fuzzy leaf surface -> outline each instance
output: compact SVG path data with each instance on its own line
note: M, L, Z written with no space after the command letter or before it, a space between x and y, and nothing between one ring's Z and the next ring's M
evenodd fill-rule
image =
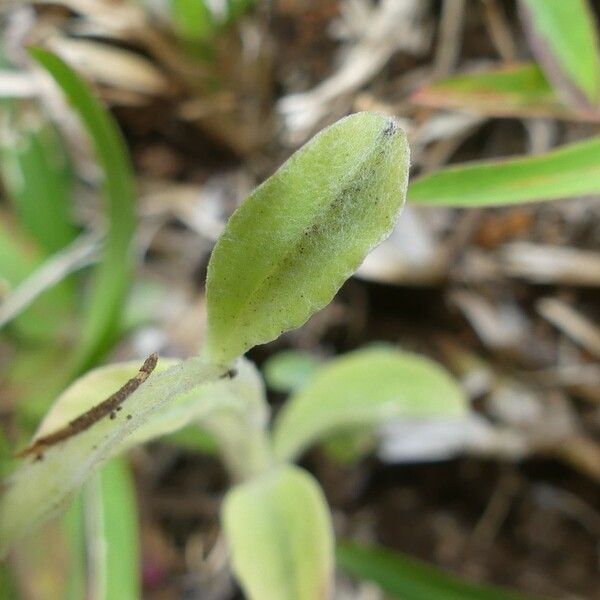
M226 363L255 345L271 341L287 330L299 327L313 314L329 303L342 284L358 267L368 252L389 234L405 199L409 164L409 151L404 133L390 117L373 113L358 113L345 118L321 132L298 151L273 175L254 191L233 214L211 257L207 279L208 324L206 354L215 362Z
M35 455L24 459L24 464L14 472L4 484L4 489L0 498L0 556L15 539L64 508L88 477L108 459L129 448L133 442L140 443L154 436L170 432L181 423L180 405L191 402L190 394L197 391L194 404L189 404L189 418L199 418L219 403L218 394L208 394L209 382L219 382L224 371L198 357L175 364L169 361L160 361L154 372L121 404L122 410L104 416L85 429L51 446L44 448L38 460ZM98 404L138 372L139 364L125 363L96 369L72 384L58 399L38 432L37 438L61 428L75 416Z
M329 510L320 487L308 473L294 466L285 466L233 489L226 497L222 513L222 521L230 548L234 571L250 600L324 600L329 597L333 572L333 533Z
M273 435L275 456L283 460L294 460L310 445L342 431L360 427L376 426L388 420L399 418L419 418L435 416L460 417L466 413L467 402L461 390L455 381L439 364L422 356L389 348L373 348L353 352L329 363L318 371L315 377L288 401L276 419Z

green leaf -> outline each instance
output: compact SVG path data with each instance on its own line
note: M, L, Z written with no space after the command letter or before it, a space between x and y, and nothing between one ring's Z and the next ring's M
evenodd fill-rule
M413 203L459 207L493 206L580 196L600 193L600 136L583 142L564 146L550 152L529 157L495 161L488 161L450 167L418 179L411 183L408 200Z
M543 68L549 80L553 82L559 92L563 93L570 101L579 106L597 108L600 103L600 47L595 16L586 0L520 0L521 13L534 55Z
M7 194L14 204L22 226L49 255L62 249L75 239L77 232L70 214L73 179L62 143L55 129L39 117L29 111L24 115L15 110L10 113L12 117L9 123L4 123L0 155L0 170Z
M196 425L189 425L163 437L159 441L188 451L202 453L200 454L215 455L218 453L218 444L213 435Z
M104 173L103 195L105 200L108 226L102 259L94 274L94 284L82 331L82 337L71 368L71 379L94 364L111 345L119 329L119 324L125 296L131 277L132 267L131 242L135 227L135 191L133 170L124 139L115 122L106 110L94 96L88 86L70 67L57 56L40 48L31 48L30 53L35 60L46 69L58 84L81 119L92 140L97 159Z
M39 295L31 305L10 322L11 329L19 336L20 340L29 343L57 342L57 335L64 326L72 310L73 292L72 288L64 283L50 288ZM25 234L17 224L0 212L0 285L7 292L15 288L44 264L45 253L36 242Z
M320 361L312 354L306 351L294 350L284 350L268 358L262 368L265 379L269 388L277 392L288 393L298 389L304 385L314 374L320 368Z
M89 579L88 584L89 595L96 600L110 600L116 598L124 600L136 600L140 598L140 564L138 520L134 482L128 466L124 460L116 459L108 462L100 472L96 473L86 485L83 492L83 500L86 528L85 535L86 541Z
M318 485L308 473L296 467L284 466L252 481L233 488L225 498L222 515L222 521L231 552L234 571L250 600L324 600L328 598L332 583L333 567L333 532L328 508L322 492Z
M421 87L411 98L414 103L434 108L449 109L496 117L545 117L569 120L585 120L600 121L600 113L569 108L558 97L539 67L534 64L518 64L479 72L469 73L441 80Z
M18 588L7 563L0 563L0 600L13 600L18 597Z
M375 548L352 543L340 543L337 547L336 555L338 567L350 575L374 582L385 592L396 598L403 600L528 600L525 596L515 593L487 586L471 584L430 565L405 555L380 548Z
M404 202L409 164L409 153L405 135L390 117L372 113L359 113L341 120L317 135L287 161L277 172L254 191L234 213L212 254L207 278L208 327L206 353L214 362L226 363L255 345L271 341L287 330L299 327L313 314L329 303L341 285L358 267L368 252L388 235Z
M440 365L422 356L386 348L373 348L353 352L329 363L318 372L314 378L286 403L275 422L273 433L274 455L283 460L294 460L310 445L341 431L351 429L359 425L364 428L370 426L374 427L392 419L404 419L437 416L460 417L467 411L467 402L458 385Z
M161 360L154 373L121 403L122 408L78 428L75 434L59 442L35 450L5 483L0 500L0 556L15 539L33 529L50 516L59 512L67 505L88 477L108 459L128 449L134 440L139 443L155 435L162 435L171 431L173 426L183 421L179 409L182 403L190 403L190 392L198 392L200 408L195 405L188 415L192 418L198 418L214 409L222 399L211 395L208 400L203 394L203 387L223 376L223 370L199 358L193 358L177 364ZM136 375L139 364L126 363L105 367L92 371L70 386L58 400L38 432L37 439L64 427L82 410L96 406L131 377Z
M67 547L67 572L65 578L65 589L63 593L65 600L78 600L86 595L86 548L84 516L82 494L78 494L74 501L65 512L61 519L61 525ZM36 535L32 541L34 543L39 544L38 536Z
M171 16L175 32L184 40L191 42L196 42L205 41L211 38L215 33L216 25L214 17L205 0L171 0Z

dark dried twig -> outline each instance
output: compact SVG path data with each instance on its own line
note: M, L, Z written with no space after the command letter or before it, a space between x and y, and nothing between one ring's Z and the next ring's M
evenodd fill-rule
M158 355L154 352L144 362L136 376L127 381L123 386L108 398L71 421L65 426L47 435L40 437L29 446L15 455L19 458L35 454L38 460L42 459L44 450L76 435L88 429L94 424L108 415L113 418L125 400L138 389L141 384L145 381L155 368L158 360Z

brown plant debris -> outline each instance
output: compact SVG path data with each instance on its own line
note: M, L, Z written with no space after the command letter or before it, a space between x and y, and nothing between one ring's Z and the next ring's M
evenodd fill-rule
M123 403L129 396L135 392L154 370L158 361L158 353L153 353L143 363L138 373L108 398L71 421L65 426L47 435L40 437L29 446L16 454L17 459L35 454L37 460L43 459L43 452L46 448L55 445L88 429L94 424L108 415L113 420L116 415L116 411L120 410Z

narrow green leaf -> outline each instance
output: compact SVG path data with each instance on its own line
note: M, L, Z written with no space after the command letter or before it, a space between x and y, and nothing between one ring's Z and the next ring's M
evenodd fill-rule
M434 416L460 417L467 411L467 402L458 385L440 365L422 356L385 348L374 348L353 352L329 363L317 372L316 376L286 403L275 422L273 433L274 455L283 460L293 460L310 445L341 431L352 429L359 425L363 427L374 426L395 418L418 418Z
M520 0L520 6L524 24L531 46L536 58L543 68L549 80L553 82L559 92L576 105L597 108L600 103L600 47L595 16L586 0Z
M573 197L600 193L600 136L583 142L567 145L550 152L529 157L495 161L488 161L450 167L418 179L411 183L409 191L409 201L414 203L460 207L493 206Z
M68 320L72 306L73 296L71 287L67 285L58 285L44 292L16 318L10 322L11 330L15 332L23 342L31 343L42 343L50 340L56 343L58 333ZM45 259L45 251L20 228L19 224L0 212L0 285L5 293L9 293L42 265Z
M108 228L102 259L95 273L93 289L82 332L82 336L74 361L71 378L88 369L107 350L117 334L126 291L131 277L132 261L130 246L135 227L135 194L133 170L125 142L115 122L93 94L86 83L64 62L54 54L39 48L32 48L29 53L54 78L81 119L92 140L98 161L104 173L104 197L106 205Z
M271 177L255 190L234 213L212 254L207 278L208 326L206 353L214 362L226 363L255 345L273 340L286 330L298 327L330 301L343 283L358 267L368 252L388 235L404 202L409 164L409 153L405 135L391 118L376 113L359 113L341 120L320 133L297 152Z
M121 459L115 459L108 462L101 471L95 474L84 488L83 498L86 528L86 541L89 579L88 584L89 595L96 600L111 600L117 598L124 600L136 600L140 598L140 563L138 519L134 483L127 463Z
M519 64L489 70L464 74L440 80L422 87L412 96L412 101L417 104L434 108L449 109L495 117L545 117L569 120L583 120L600 121L600 112L570 108L562 102L546 79L541 69L536 64Z
M338 566L347 573L356 577L374 582L385 592L396 598L403 600L528 600L525 596L515 593L487 586L471 584L428 564L405 555L380 548L375 548L347 542L338 544L336 554Z
M22 226L48 254L58 252L75 239L77 232L70 214L73 179L61 141L55 129L38 116L27 113L25 117L14 109L10 123L4 123L0 148L0 170L7 194L14 204Z
M64 596L65 600L78 600L86 595L86 558L85 535L83 503L82 494L79 493L62 517L61 524L67 546L67 571L65 579L65 587Z
M174 422L168 417L169 409L173 407L176 413L176 422L181 422L181 416L176 412L180 402L189 400L188 394L223 376L223 370L199 358L193 358L174 365L168 361L161 361L153 374L121 403L122 409L102 416L86 427L80 427L77 433L55 444L42 448L26 459L4 484L4 490L0 498L0 556L13 541L65 507L87 478L107 460L130 447L132 440L143 441L154 435L160 435L170 432ZM39 430L37 438L64 427L82 407L96 406L134 375L139 367L126 363L102 368L91 372L70 386L58 400ZM201 403L202 409L209 413L221 398L212 398L211 402ZM196 409L192 416L200 418L203 411ZM160 426L164 418L165 430Z
M285 466L232 489L225 498L222 515L222 521L231 552L234 571L250 600L324 600L328 598L332 583L333 567L333 534L329 511L321 489L308 473L296 467Z

